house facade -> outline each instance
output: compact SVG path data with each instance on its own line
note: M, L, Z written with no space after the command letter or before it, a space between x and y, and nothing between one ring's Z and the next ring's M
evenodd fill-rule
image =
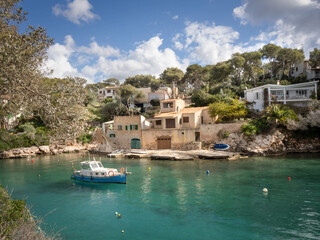
M142 116L116 116L113 122L106 123L104 130L106 137L114 143L118 148L125 149L137 149L141 148L146 149L180 149L189 144L200 145L201 135L200 125L212 124L213 120L210 115L208 107L203 107L185 108L185 104L184 100L178 99L167 99L160 102L160 112L151 119L146 119Z
M151 100L154 99L164 100L172 98L172 89L169 87L161 87L157 90L153 92L152 91L150 87L148 88L137 88L137 90L142 92L143 97L136 100L136 106L142 108L150 107L152 106L150 103Z
M113 121L107 122L103 124L103 132L106 138L110 141L120 149L140 149L143 145L142 130L148 128L150 124L143 116L139 115L132 116L115 116Z
M288 85L277 85L269 84L254 88L250 89L244 91L244 96L246 100L249 104L248 106L253 109L258 111L262 111L266 107L273 103L288 104L299 107L304 107L308 105L312 99L311 98L317 96L317 89L319 81L311 81L313 82L308 82L296 84Z
M108 86L103 88L102 88L98 90L98 100L101 101L102 101L107 98L112 99L114 99L117 94L116 92L119 88L119 86Z
M301 75L301 74L305 74L307 78L307 80L311 80L315 81L316 80L320 80L320 67L314 68L311 67L309 63L309 60L304 60L304 61L298 64L296 64L292 67L290 71L290 75L293 77L297 77Z

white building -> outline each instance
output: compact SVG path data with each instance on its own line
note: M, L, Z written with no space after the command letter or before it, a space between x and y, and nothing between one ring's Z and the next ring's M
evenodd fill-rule
M290 75L293 77L297 77L301 74L305 74L307 78L307 80L319 80L320 78L320 67L314 68L311 67L309 63L309 60L304 60L304 61L298 64L295 64L294 67L291 68Z
M316 98L317 90L317 85L319 81L311 81L313 82L308 82L296 84L288 85L279 85L269 84L254 88L250 89L244 91L244 96L246 100L251 104L251 108L255 110L262 111L266 107L273 103L288 104L296 106L301 107L307 106L310 101L313 94Z
M119 86L108 86L103 88L102 88L98 90L98 97L99 101L102 101L107 98L114 99L117 94L116 95L116 91L119 89Z

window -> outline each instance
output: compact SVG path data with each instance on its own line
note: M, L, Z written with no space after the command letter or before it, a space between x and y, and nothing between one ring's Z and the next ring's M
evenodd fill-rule
M169 102L167 103L163 103L163 108L173 108L173 102Z
M111 93L111 90L107 90L107 93Z
M181 126L182 122L182 119L180 118L179 123Z
M162 121L160 120L156 120L156 125L161 125L162 123Z
M97 173L94 174L98 176L98 174L100 173L97 172Z
M307 96L307 90L297 90L296 93L297 96Z
M90 170L91 169L89 164L83 164L82 163L81 168L85 170Z
M296 72L298 72L298 67L296 67Z
M183 117L183 122L185 123L189 123L189 117Z
M115 138L117 136L114 134L110 134L109 137L112 138L112 137Z
M256 99L259 99L259 93L256 93Z
M130 130L138 130L138 125L134 124L132 125L130 125ZM127 129L126 128L126 130L127 130Z
M100 94L102 94L102 91L99 91Z
M175 128L175 119L166 119L166 128Z
M118 130L122 130L122 125L118 125L117 128Z
M104 175L103 171L101 174L102 175Z

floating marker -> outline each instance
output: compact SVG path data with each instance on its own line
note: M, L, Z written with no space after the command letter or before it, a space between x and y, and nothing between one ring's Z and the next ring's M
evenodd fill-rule
M151 169L149 166L148 170L150 171Z
M34 163L34 160L32 160L32 163Z
M115 215L118 215L118 212L115 212Z
M263 188L263 192L266 193L268 192L268 189L267 188Z
M120 231L123 233L124 233L124 230Z
M210 173L210 171L208 170L206 172L208 176Z
M291 181L291 177L288 177L288 181Z

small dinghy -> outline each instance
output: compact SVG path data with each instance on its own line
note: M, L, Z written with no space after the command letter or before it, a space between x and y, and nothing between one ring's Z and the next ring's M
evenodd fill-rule
M122 167L119 173L117 169L111 168L104 168L100 161L83 161L85 162L81 162L81 170L79 171L75 170L71 177L73 179L80 181L95 183L121 183L126 184L126 179L127 173L125 169L123 168Z
M227 144L222 143L218 143L214 145L214 150L226 150L230 148L231 147Z

